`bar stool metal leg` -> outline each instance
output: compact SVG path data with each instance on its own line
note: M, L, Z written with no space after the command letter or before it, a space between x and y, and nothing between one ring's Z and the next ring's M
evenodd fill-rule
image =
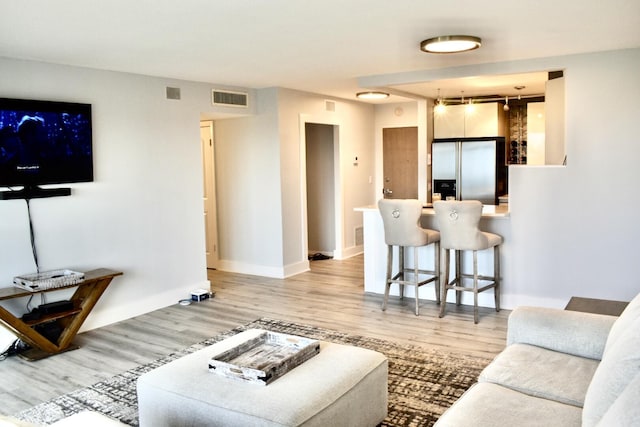
M393 251L393 247L390 245L388 245L387 268L386 278L385 283L385 292L383 301L382 310L385 311L387 307L387 303L388 301L391 283L392 265Z
M399 250L399 260L398 275L396 278L405 281L405 247L400 245ZM403 300L404 296L405 286L402 282L399 287L400 289L400 299Z
M440 271L440 312L439 317L442 318L445 313L448 287L449 283L450 259L450 249L441 248Z
M412 248L414 256L414 269L413 273L414 275L414 279L417 283L419 281L418 276L419 273L418 268L418 252L416 247ZM417 317L419 314L419 286L414 286L415 290L415 313Z
M475 249L473 252L473 282L474 304L474 323L477 324L478 322L478 269L477 252Z
M495 306L496 312L500 312L500 280L501 282L500 275L500 245L496 245L494 248L494 281L495 285L494 288L494 292Z
M458 250L454 250L455 258L455 274L454 278L455 282L454 285L459 286L463 286L462 279L462 264L461 259L462 255L462 251ZM456 289L456 305L460 307L461 303L462 291Z
M441 277L439 273L441 265L440 262L440 242L436 242L434 245L434 266L436 270L436 276L434 289L435 293L436 301L437 304L441 304L441 288L440 290Z

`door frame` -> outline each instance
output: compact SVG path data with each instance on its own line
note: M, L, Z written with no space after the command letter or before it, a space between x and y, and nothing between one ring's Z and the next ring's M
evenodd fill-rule
M208 214L204 217L205 249L206 256L206 248L213 246L212 255L206 257L206 265L207 269L219 267L219 246L217 228L217 203L215 173L215 151L214 122L211 120L200 120L200 127L201 135L204 128L209 128L210 148L212 149L208 150L203 146L201 146L203 171L203 203L205 194L209 195L208 199L209 207ZM206 192L207 181L207 177L210 177L210 183L211 187L209 192ZM209 241L211 236L208 230L213 230L213 241ZM207 170L207 165L211 165L211 170ZM209 155L212 156L208 159L204 158ZM209 264L213 261L213 267Z
M299 131L300 187L301 209L300 213L302 229L301 232L301 258L308 263L308 232L307 209L307 179L306 156L306 135L305 131L307 123L329 125L333 127L334 172L334 204L335 242L334 259L342 259L343 255L344 240L343 236L344 224L342 212L344 208L341 173L340 150L340 124L334 119L329 118L322 115L299 114Z
M320 253L333 257L336 251L335 232L335 213L334 209L335 197L334 179L335 173L335 148L336 129L334 125L305 122L305 136L309 137L309 128L322 129L322 136L320 139L316 132L311 142L307 138L305 142L307 179L306 183L307 197L307 209L309 209L309 188L319 192L320 186L327 197L323 199L323 203L314 207L319 211L314 213L307 210L307 224L308 254ZM331 245L323 245L311 246L310 235L314 235L315 226L320 225L318 221L322 221L323 231L320 240L326 244L325 238L331 240ZM316 150L321 146L321 152L317 152L321 157L321 161L316 161L316 157L308 158L309 150ZM309 170L313 169L324 177L320 179L314 174L309 175ZM311 226L310 218L315 218ZM327 186L327 182L331 182L332 186Z

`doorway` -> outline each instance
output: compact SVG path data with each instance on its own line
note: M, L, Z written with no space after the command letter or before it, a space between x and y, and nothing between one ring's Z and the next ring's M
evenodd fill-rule
M399 127L397 128L383 128L383 197L391 199L418 199L418 127Z
M203 204L205 231L205 241L206 261L207 269L213 269L217 268L219 259L218 252L217 220L216 196L215 187L215 154L214 129L212 121L201 121L200 126L201 150L202 154L203 170Z
M335 126L331 125L314 123L305 123L306 180L307 218L307 248L309 259L314 260L333 257L336 248L335 195Z

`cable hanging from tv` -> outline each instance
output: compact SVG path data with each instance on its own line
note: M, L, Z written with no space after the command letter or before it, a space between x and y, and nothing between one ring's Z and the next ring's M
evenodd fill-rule
M32 219L29 199L26 199L27 210L28 216L30 235L30 242L31 244L33 257L36 269L36 273L40 273L40 271L37 252L35 240L35 236Z

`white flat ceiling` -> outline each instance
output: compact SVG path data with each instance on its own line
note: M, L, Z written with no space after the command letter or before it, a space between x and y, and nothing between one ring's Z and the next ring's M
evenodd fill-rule
M359 90L358 78L367 76L566 55L579 53L640 47L640 0L587 1L583 0L465 0L434 2L422 0L235 0L108 0L30 0L12 1L4 0L0 17L0 56L251 88L284 87L349 99ZM421 52L418 47L422 40L436 35L469 34L483 38L483 47L472 52L450 55L434 55ZM405 86L404 90L433 96L433 87L455 92L463 90L471 96L482 91L498 92L504 81L477 79L473 81L445 81L434 84ZM537 82L529 81L521 84L533 87Z

